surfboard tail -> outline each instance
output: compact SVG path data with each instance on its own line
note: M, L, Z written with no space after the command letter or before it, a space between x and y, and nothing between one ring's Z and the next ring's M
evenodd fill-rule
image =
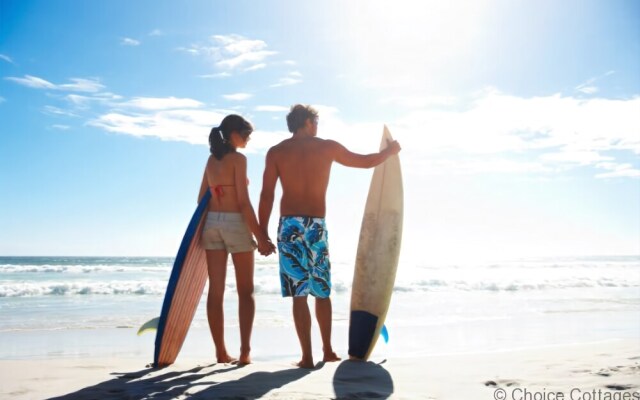
M349 348L348 352L349 356L361 359L366 359L373 342L379 318L377 316L365 311L355 310L350 313L349 338Z

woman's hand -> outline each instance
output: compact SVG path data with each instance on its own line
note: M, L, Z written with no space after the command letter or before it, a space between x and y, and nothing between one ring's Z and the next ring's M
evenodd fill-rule
M258 243L258 250L261 255L266 256L276 252L276 247L268 237L268 236L264 235L260 235L257 239Z

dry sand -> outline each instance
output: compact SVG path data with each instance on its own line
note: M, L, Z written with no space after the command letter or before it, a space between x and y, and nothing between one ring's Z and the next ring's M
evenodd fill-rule
M176 364L161 370L146 368L147 358L95 358L87 357L16 360L0 360L0 399L41 399L46 398L75 399L355 399L447 399L549 400L568 399L574 400L640 399L640 340L614 340L597 343L471 354L448 354L395 358L361 363L346 361L334 363L319 363L315 370L304 370L293 367L293 360L261 361L244 367L211 363L203 359L179 357Z

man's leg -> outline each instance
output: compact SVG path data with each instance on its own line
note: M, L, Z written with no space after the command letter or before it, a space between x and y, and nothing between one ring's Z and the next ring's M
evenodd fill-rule
M309 308L307 302L307 296L299 296L297 297L293 297L293 316L302 351L302 359L297 365L303 368L314 368L311 341L311 318Z
M332 305L330 297L325 298L316 298L315 302L316 312L316 316L320 329L323 345L323 361L328 362L339 361L340 359L333 350L331 345L332 323Z

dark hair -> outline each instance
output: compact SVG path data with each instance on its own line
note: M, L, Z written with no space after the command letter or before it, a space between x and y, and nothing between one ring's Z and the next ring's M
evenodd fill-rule
M289 113L286 118L288 128L291 133L296 133L298 129L303 127L307 119L311 119L314 120L318 118L318 111L309 105L295 104L297 105L292 106Z
M212 129L209 137L210 151L213 156L220 161L227 153L234 151L234 148L230 145L229 140L232 132L236 131L241 134L250 134L253 130L253 126L240 115L231 114L225 117L222 121L219 126Z

